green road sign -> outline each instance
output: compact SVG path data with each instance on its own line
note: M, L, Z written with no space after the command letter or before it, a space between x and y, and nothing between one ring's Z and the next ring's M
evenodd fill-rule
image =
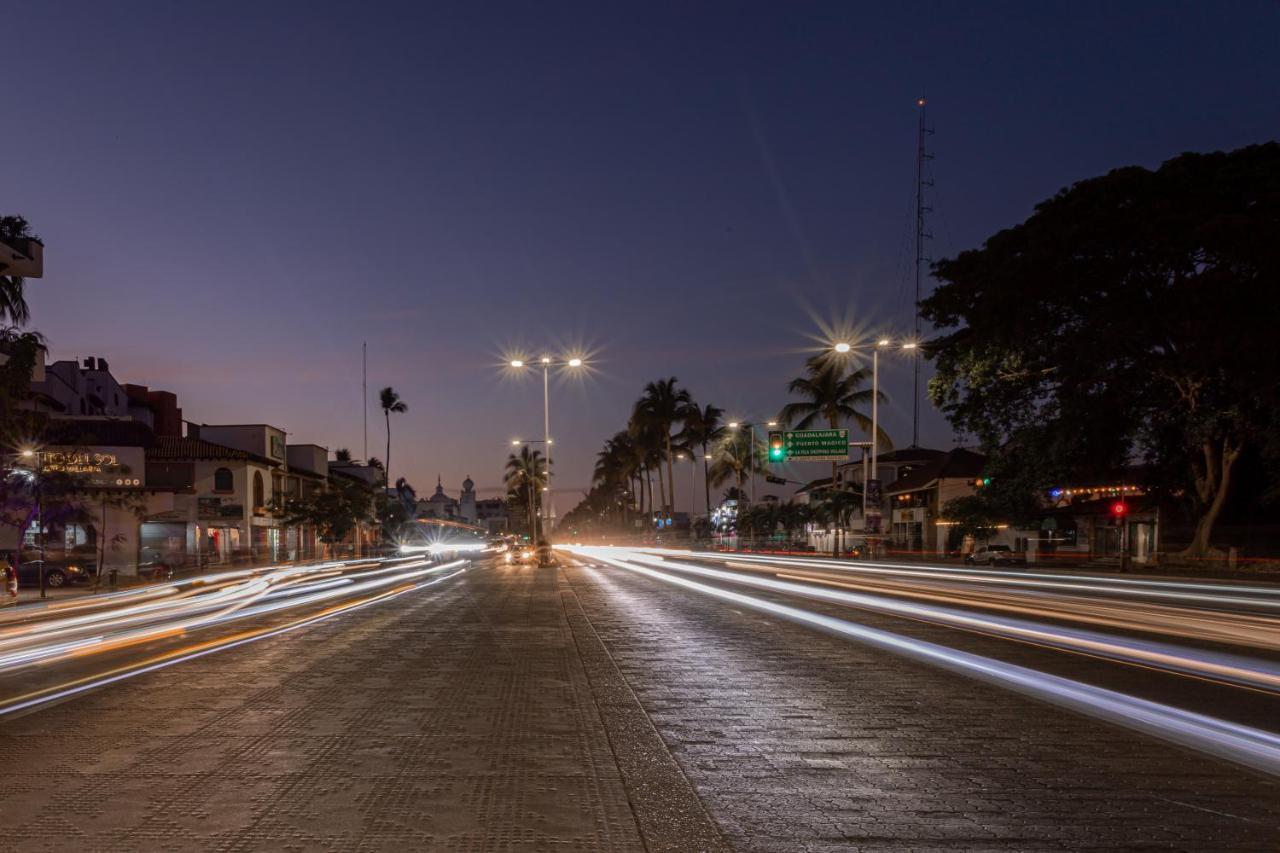
M849 442L847 429L788 431L783 432L783 449L787 460L808 461L846 461L849 456Z

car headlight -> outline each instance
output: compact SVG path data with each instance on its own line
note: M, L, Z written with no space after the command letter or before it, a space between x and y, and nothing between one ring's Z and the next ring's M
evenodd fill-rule
M66 572L74 574L79 573L82 571L80 567L76 565L66 565Z

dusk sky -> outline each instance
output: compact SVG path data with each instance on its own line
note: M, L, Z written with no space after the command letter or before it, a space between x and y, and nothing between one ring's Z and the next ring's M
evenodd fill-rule
M1034 204L1073 182L1129 163L1153 166L1180 152L1234 148L1275 138L1280 124L1280 5L1271 2L992 4L691 3L43 3L7 8L5 170L0 212L25 215L46 244L46 278L28 283L34 326L48 337L53 358L105 356L118 380L176 391L188 419L210 423L268 422L290 431L290 440L361 450L360 341L369 341L369 453L383 457L385 436L376 389L394 385L410 408L393 419L393 472L429 494L439 472L451 493L468 473L487 494L498 488L511 437L542 435L541 381L506 377L500 365L513 354L586 352L591 374L551 387L560 512L588 485L595 451L621 426L645 381L675 375L696 397L743 417L772 417L787 400L785 386L830 326L896 333L910 331L917 96L929 98L932 258L950 256L1027 217ZM910 364L884 362L884 425L899 446L910 443ZM957 436L926 403L921 444L950 448ZM678 471L679 509L688 508L688 469ZM795 479L823 475L821 465L794 466Z

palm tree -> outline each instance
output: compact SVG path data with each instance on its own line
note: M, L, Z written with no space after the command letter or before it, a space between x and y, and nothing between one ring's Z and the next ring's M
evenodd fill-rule
M346 448L339 448L334 451L335 463L352 463L352 455L350 450Z
M407 405L391 387L384 387L380 392L380 404L386 420L387 441L386 460L386 470L389 478L391 445L390 413L403 413L407 411Z
M709 446L721 437L723 429L721 422L724 411L716 406L709 404L702 406L692 401L680 411L683 427L678 437L680 441L691 454L695 453L697 448L701 448L704 467L704 487L706 511L710 515L710 466L708 450Z
M628 433L620 432L605 442L604 448L598 452L593 475L593 483L614 497L627 495L632 491L629 487L638 467L637 457L633 443ZM621 521L626 522L626 503L624 503Z
M853 512L861 506L861 501L859 496L848 490L833 488L827 495L825 502L829 508L829 516L835 527L833 538L833 556L839 556L842 550L841 535L850 522Z
M538 498L547 482L547 474L546 461L541 451L531 449L526 445L521 447L519 454L513 453L509 455L504 474L504 481L509 491L527 494L530 534L535 543L541 541L543 535L538 528Z
M873 390L862 387L872 379L867 367L848 370L842 361L826 355L817 355L806 361L806 375L792 380L787 388L790 393L808 398L785 405L779 415L779 420L787 428L808 429L821 420L825 420L830 429L839 429L842 421L852 421L868 433L872 425L871 418L854 407L869 405L873 398ZM831 488L836 486L838 462L832 461ZM886 448L893 446L882 430L878 440ZM884 403L884 394L880 391L879 400Z
M4 274L5 265L0 263L0 324L7 323L19 326L25 325L30 316L28 307L24 297L24 277ZM0 216L0 242L13 244L36 238L30 231L29 224L22 216Z
M710 485L719 486L732 478L736 483L738 494L746 495L745 486L748 473L752 468L763 470L767 462L767 455L764 445L755 438L752 430L722 430L719 440L714 449L714 456L709 471ZM751 457L754 452L754 463Z
M652 472L656 467L659 475L658 479L660 507L666 505L666 490L662 475L662 461L664 457L665 442L655 423L647 418L634 414L628 423L627 431L634 448L635 455L638 463L642 496L647 483L648 493L647 510L650 516L655 512L653 495Z
M681 419L683 411L692 401L688 391L679 387L675 376L648 383L644 388L641 398L636 402L633 417L651 428L660 442L659 473L660 491L662 483L661 461L665 458L667 470L667 483L670 488L671 501L670 506L674 510L674 471L672 447L672 427ZM664 495L664 509L666 504Z

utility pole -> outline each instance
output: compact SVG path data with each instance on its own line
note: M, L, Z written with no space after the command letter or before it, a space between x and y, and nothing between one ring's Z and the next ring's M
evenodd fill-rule
M367 387L367 341L362 342L362 411L364 440L362 460L367 462L368 458L368 452L367 443L368 439L367 426L367 404L368 400Z
M919 110L918 129L916 197L915 283L914 318L914 341L919 342L921 334L921 316L920 312L922 275L924 258L924 241L932 236L925 232L925 215L932 210L924 204L924 188L934 184L925 178L925 162L933 157L926 152L926 137L934 132L926 126L926 98L920 97L917 102ZM919 447L920 362L919 351L914 360L912 447Z

